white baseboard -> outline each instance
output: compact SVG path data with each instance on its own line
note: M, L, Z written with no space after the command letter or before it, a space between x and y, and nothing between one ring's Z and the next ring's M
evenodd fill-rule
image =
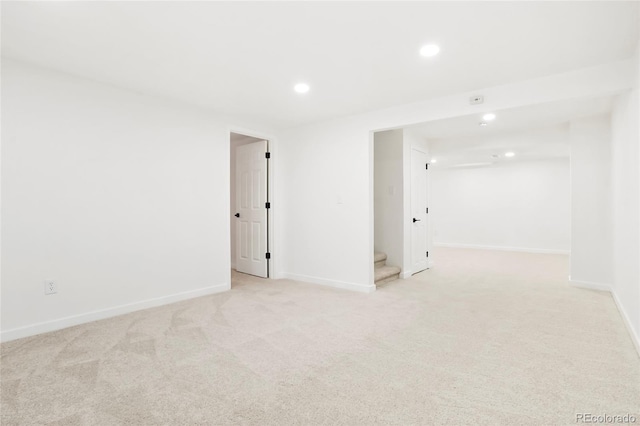
M640 358L640 338L636 333L628 316L616 292L611 285L607 284L589 282L572 280L570 278L569 284L575 287L593 290L605 291L610 293L613 299L619 313L622 318L629 335L634 345L638 355Z
M467 244L447 243L443 243L439 242L434 244L435 247L461 248L474 249L505 251L524 252L528 253L549 254L558 254L569 255L571 250L551 249L525 248L521 247L490 246L482 245Z
M624 308L615 291L612 291L612 296L625 325L637 352L640 358L640 336L636 333L628 316Z
M613 293L612 288L610 284L599 283L583 281L573 280L569 276L569 284L572 286L587 289L593 290L604 291Z
M360 292L367 293L371 293L375 291L376 287L374 284L368 285L332 280L316 277L285 272L281 274L282 278L294 280L313 284L317 284L337 288Z
M404 271L402 272L401 272L400 276L402 279L406 279L411 277L412 276L412 272L410 271Z
M71 316L7 330L0 333L0 341L4 342L30 336L57 330L94 321L100 320L136 311L169 304L185 300L221 292L226 291L230 289L230 283L216 285L179 293L118 306Z

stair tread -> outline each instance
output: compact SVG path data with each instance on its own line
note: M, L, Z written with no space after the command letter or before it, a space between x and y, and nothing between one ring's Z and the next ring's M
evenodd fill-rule
M389 265L385 266L379 267L375 269L375 280L376 282L390 277L398 274L401 272L401 268L400 268L396 266L390 266Z
M382 261L387 259L387 257L386 253L378 252L376 253L374 253L374 263L377 262Z

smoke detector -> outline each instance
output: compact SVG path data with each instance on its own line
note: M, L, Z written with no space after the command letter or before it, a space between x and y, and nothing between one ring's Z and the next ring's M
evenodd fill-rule
M484 102L484 98L483 95L476 95L471 97L470 96L469 101L470 105L474 105L481 104Z

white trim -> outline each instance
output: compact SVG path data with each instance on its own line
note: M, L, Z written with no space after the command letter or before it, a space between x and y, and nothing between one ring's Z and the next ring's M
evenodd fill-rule
M640 338L636 333L632 326L632 324L616 292L610 285L606 284L597 283L581 281L574 281L569 278L569 284L575 287L593 290L605 291L611 294L613 300L626 328L639 357L640 357Z
M474 249L491 250L504 251L525 252L530 253L553 254L558 254L569 255L571 250L553 249L544 249L532 248L514 247L492 246L469 244L446 243L434 242L435 247L461 248Z
M337 288L366 293L371 293L376 290L376 286L373 284L367 285L340 281L298 274L288 273L286 272L281 274L284 279L289 279L307 283L327 286Z
M400 275L401 278L404 279L410 278L413 275L411 271L403 271Z
M235 124L227 125L228 141L229 151L231 148L231 133L234 133L267 141L268 149L271 154L269 161L268 176L268 186L269 200L271 207L269 211L268 230L268 241L271 258L269 262L269 279L278 279L282 277L280 270L281 268L278 253L280 235L277 232L279 228L276 224L279 219L278 214L279 196L276 170L278 166L278 139L271 131L265 132ZM231 232L229 228L229 261L230 269L235 269L235 264L232 265L230 248L231 246ZM229 169L229 190L231 186L230 168ZM229 218L228 222L231 223L231 212L229 207ZM228 199L230 205L230 192ZM230 150L228 156L230 159Z
M607 284L575 280L571 280L571 277L569 277L569 284L572 286L592 290L602 291L609 292L613 293L611 285Z
M616 292L612 290L612 296L629 334L637 352L640 358L640 337L633 329L631 321L623 307L623 306L618 297Z
M90 322L104 319L141 310L165 305L185 300L221 292L226 291L230 289L230 283L225 283L216 285L169 295L104 309L33 324L4 331L0 333L0 341L4 342L30 336L57 330Z

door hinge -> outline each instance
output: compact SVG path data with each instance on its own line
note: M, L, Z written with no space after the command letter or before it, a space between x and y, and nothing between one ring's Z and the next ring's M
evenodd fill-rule
M270 202L266 202L265 204L265 208L268 209L270 209Z
M265 157L266 159L270 159L271 157L270 152L265 152Z
M429 211L428 206L426 209L426 212L428 215Z
M271 257L271 253L269 252L268 251L265 255L266 259L270 259Z
M428 171L428 163L426 163L426 168Z
M427 258L429 256L429 252L427 250L426 255Z

